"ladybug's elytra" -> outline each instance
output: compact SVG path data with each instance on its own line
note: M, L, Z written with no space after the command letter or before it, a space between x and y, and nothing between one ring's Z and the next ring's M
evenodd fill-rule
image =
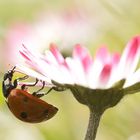
M44 101L39 98L40 97L44 95L42 94L38 94L38 91L39 91L44 88L44 83L43 86L40 90L31 94L26 91L25 88L26 85L23 85L21 89L17 89L18 81L22 80L27 79L28 76L26 76L16 79L13 82L13 75L15 71L15 67L11 70L10 70L6 73L5 73L3 81L3 95L6 99L6 102L9 108L14 115L19 119L25 122L34 123L38 123L44 121L45 121L51 118L57 113L58 109L52 105L51 105ZM31 86L35 85L37 82L36 80L36 83L32 85ZM29 86L28 84L27 86Z

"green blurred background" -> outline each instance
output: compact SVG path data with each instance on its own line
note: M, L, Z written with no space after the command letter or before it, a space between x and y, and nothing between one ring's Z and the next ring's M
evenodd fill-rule
M7 40L9 39L8 35L10 30L14 31L13 27L19 23L29 25L28 27L37 26L38 22L38 17L41 17L49 23L48 15L57 15L57 17L68 14L67 18L58 18L60 20L69 20L67 21L58 21L61 24L62 28L64 24L69 24L67 28L59 31L63 33L60 39L57 29L53 40L51 39L43 46L47 47L50 42L56 42L59 46L63 46L62 50L65 54L71 51L73 44L81 43L90 49L91 53L95 54L95 51L102 45L107 45L110 51L117 51L121 53L129 39L140 33L140 0L135 0L131 1L125 0L69 0L28 0L0 0L0 66L1 66L0 73L0 80L2 81L3 74L8 67L11 59L16 59L16 55L11 54L17 50L13 44L23 43L22 38L19 39L19 35L14 37L14 43L10 45ZM61 93L53 92L45 97L43 99L59 108L59 111L55 117L48 121L38 124L30 124L19 121L13 116L7 107L2 96L2 92L0 95L0 139L7 140L57 140L80 140L84 139L85 134L88 121L88 108L78 103L73 97L69 90ZM134 94L136 95L126 97L115 107L106 111L102 119L97 136L97 140L140 140L140 101L140 94ZM17 32L24 32L24 28L19 28ZM46 49L38 45L38 51ZM54 27L46 28L53 32ZM79 19L78 25L73 23ZM31 44L34 39L29 39ZM71 33L67 33L69 27ZM27 37L26 33L23 37ZM52 23L57 22L57 19ZM71 31L72 27L75 29ZM51 25L51 21L49 25Z

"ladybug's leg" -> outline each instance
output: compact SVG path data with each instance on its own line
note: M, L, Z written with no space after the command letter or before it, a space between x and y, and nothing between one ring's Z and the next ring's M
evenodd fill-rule
M58 91L63 91L67 89L64 87L53 87L49 89L46 93L39 93L40 91L44 89L45 85L45 81L41 82L43 83L42 87L37 91L32 93L32 95L38 97L39 98L43 96L48 94L49 93L53 90Z
M19 81L26 80L29 76L27 74L26 76L15 79L13 83L13 88L16 88L18 84Z
M38 83L39 79L38 81L37 77L35 83L31 84L23 84L21 87L22 90L25 90L27 86L31 87L29 86L34 86Z
M35 96L40 97L41 97L48 94L49 93L53 90L58 91L63 91L67 89L63 87L53 87L51 88L45 93L38 94Z
M41 82L43 83L42 87L38 90L37 91L32 93L32 95L38 97L39 98L45 95L43 93L39 94L38 93L42 90L44 89L45 85L45 81Z

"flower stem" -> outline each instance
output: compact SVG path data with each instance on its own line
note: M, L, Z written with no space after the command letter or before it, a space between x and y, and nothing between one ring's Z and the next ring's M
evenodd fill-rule
M87 132L85 138L85 140L95 140L97 131L99 125L100 119L103 113L104 112L99 112L95 111L92 109L90 109L90 114L88 127Z

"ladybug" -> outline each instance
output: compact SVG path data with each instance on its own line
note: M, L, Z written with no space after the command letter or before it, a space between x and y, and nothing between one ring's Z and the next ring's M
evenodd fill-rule
M46 94L38 94L40 90L41 91L44 88L45 82L43 82L43 87L36 92L35 92L32 94L28 93L26 89L26 86L33 86L37 84L38 80L32 85L25 85L21 86L21 90L17 88L18 84L18 81L24 80L28 78L28 76L26 76L13 80L13 76L16 67L12 68L14 69L8 71L4 76L2 85L3 93L4 98L5 96L6 102L11 112L20 120L25 122L34 123L39 123L47 120L51 118L57 113L58 109L52 105L50 104L49 104L41 99L39 98Z

